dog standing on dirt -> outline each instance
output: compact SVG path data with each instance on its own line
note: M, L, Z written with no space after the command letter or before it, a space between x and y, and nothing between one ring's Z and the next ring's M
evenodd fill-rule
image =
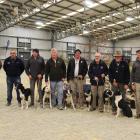
M49 104L50 108L52 108L51 98L51 94L49 86L45 86L45 88L44 86L41 92L42 102L42 107L45 108L45 102L46 100Z
M72 106L74 111L76 111L76 110L73 99L72 95L72 91L69 84L65 82L64 81L63 94L63 104L66 111L68 105L71 105Z
M19 83L16 83L16 90L18 90L21 94L22 92L21 97L21 109L28 109L28 99L30 95L31 97L31 89L29 88L24 88L23 84Z

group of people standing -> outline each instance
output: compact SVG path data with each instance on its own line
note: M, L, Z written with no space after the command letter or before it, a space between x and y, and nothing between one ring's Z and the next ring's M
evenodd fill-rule
M45 75L45 81L47 86L50 80L50 85L52 100L52 104L55 108L56 105L61 111L63 108L62 102L63 98L63 82L66 78L71 87L73 99L75 104L76 108L83 108L84 104L83 84L85 83L85 79L86 73L90 77L91 89L93 97L93 102L92 100L90 111L93 111L97 109L96 98L98 94L98 108L99 112L103 112L103 95L105 80L105 76L109 75L109 80L112 86L112 91L115 92L119 89L122 94L122 97L125 98L125 92L128 87L128 83L133 83L133 86L136 90L136 117L140 119L140 50L136 50L137 58L132 67L132 71L130 76L130 71L128 63L123 60L123 57L120 51L115 51L114 58L108 67L105 62L101 58L101 54L96 51L94 60L89 64L89 69L85 58L81 57L81 50L77 49L75 50L73 58L69 60L67 68L63 59L58 56L57 49L53 48L51 50L51 56L49 60L45 63L43 58L39 54L39 49L33 49L32 55L28 60L25 66L21 59L16 56L16 51L12 50L9 57L5 59L3 66L7 76L7 106L11 105L13 85L21 81L20 75L22 74L24 70L29 78L31 91L32 91L31 97L31 101L30 106L34 106L34 94L35 84L37 83L40 104L42 104L42 99L41 95L42 83L43 75ZM116 114L115 95L112 104L112 108L113 114ZM19 94L17 90L17 99L20 106L21 100ZM56 89L57 91L57 97L56 94Z

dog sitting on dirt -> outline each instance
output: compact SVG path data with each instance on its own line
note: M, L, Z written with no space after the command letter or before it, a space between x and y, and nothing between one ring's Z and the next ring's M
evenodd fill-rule
M45 102L46 100L49 104L49 107L52 108L51 98L51 94L49 86L48 85L44 87L43 88L41 92L42 102L42 107L45 108Z
M103 93L104 107L104 112L110 112L111 108L111 101L113 96L113 92L109 89L105 89L104 93Z
M71 105L74 111L76 111L76 110L73 99L72 95L72 91L70 85L68 83L64 82L63 93L63 105L66 111L67 107L67 106Z
M109 77L107 75L105 78L105 89L103 94L104 106L104 112L110 112L111 108L111 103L113 95L113 93L111 89L111 85L109 81Z
M17 90L21 93L23 94L20 94L21 96L20 95L21 99L21 109L28 109L28 99L30 95L31 97L31 89L29 88L24 88L24 87L22 83L16 83L16 90Z
M115 95L115 103L117 107L117 113L116 117L119 117L121 113L125 116L128 117L132 117L133 116L131 108L129 102L130 101L132 100L130 93L126 90L125 98L126 99L122 98L122 95L120 91L116 92Z
M93 97L91 91L91 85L89 84L84 84L83 87L84 94L85 100L88 108L88 112L89 111L91 107L91 103L93 99Z

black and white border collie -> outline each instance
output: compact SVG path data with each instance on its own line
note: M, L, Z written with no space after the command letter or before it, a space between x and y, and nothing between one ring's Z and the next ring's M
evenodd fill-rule
M110 112L111 108L111 103L113 95L113 94L112 90L109 89L105 89L103 94L104 106L104 112Z
M132 117L133 116L132 111L130 106L129 101L132 100L130 93L129 94L128 90L126 90L125 97L126 98L122 98L122 95L120 91L119 91L113 94L115 94L115 103L117 107L117 111L116 118L118 118L121 114L121 112L124 116L128 117Z
M67 107L67 106L71 105L74 111L76 111L76 110L73 99L72 95L72 91L70 85L68 83L64 82L63 89L63 105L66 111Z
M47 84L47 86L44 86L41 92L42 102L42 107L45 108L45 102L46 100L49 104L49 106L52 110L51 96L50 88Z
M16 83L16 90L17 90L21 93L23 94L20 94L21 100L21 109L28 109L28 99L30 95L31 97L31 89L29 88L24 88L23 84L21 83Z
M93 99L93 97L91 91L91 85L89 84L84 84L83 86L83 90L86 103L86 104L88 108L88 112L89 111L91 107L91 103Z

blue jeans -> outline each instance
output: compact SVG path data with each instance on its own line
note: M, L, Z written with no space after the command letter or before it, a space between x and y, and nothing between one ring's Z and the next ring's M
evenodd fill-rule
M7 81L6 79L7 85L7 102L11 103L12 98L12 94L13 86L14 85L18 82L21 82L21 78L19 76L13 77L7 76ZM17 96L17 101L20 102L21 102L20 94L18 90L16 90Z
M52 100L52 106L56 106L58 102L58 106L62 106L63 94L63 82L61 81L50 81L51 94ZM56 95L55 91L56 92L57 89L57 95Z

